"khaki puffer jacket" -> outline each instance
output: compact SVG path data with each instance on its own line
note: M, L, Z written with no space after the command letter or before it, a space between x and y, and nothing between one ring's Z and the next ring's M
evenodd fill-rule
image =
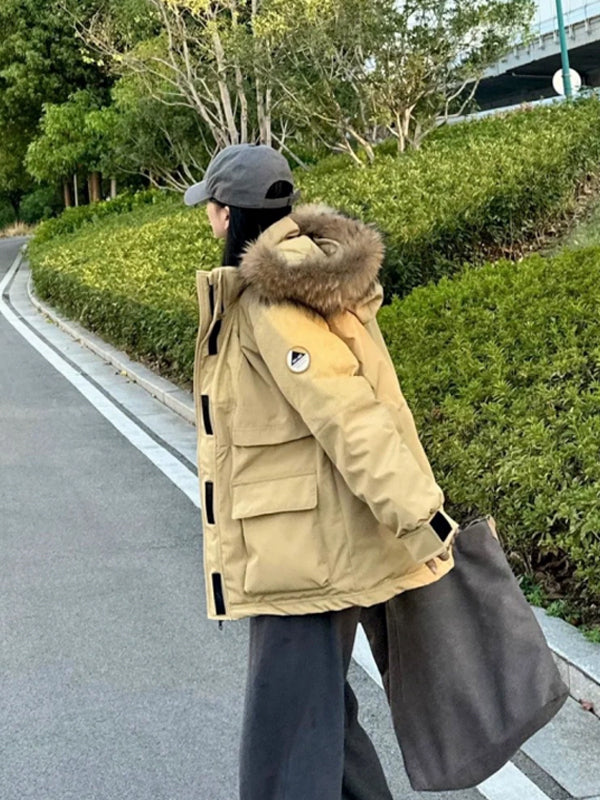
M195 395L198 431L198 460L202 499L208 616L214 619L232 619L261 614L292 615L372 605L442 577L452 566L452 560L439 563L435 577L424 562L444 552L457 525L442 512L443 495L436 483L375 319L383 295L376 278L384 256L381 238L374 229L324 207L304 206L268 229L248 250L240 268L221 268L197 274L200 320L195 363Z

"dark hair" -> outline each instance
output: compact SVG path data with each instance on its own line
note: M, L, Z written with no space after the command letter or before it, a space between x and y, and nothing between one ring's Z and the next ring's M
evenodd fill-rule
M248 244L258 238L261 233L273 224L291 213L291 204L280 208L270 209L247 209L229 205L230 214L228 231L226 239L222 264L226 266L239 266L245 249ZM269 188L266 198L270 199L291 197L293 193L293 185L287 181L278 181ZM212 201L222 208L226 206L213 197Z

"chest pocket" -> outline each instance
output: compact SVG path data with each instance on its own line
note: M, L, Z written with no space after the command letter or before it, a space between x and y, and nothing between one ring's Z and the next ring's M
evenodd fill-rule
M276 443L301 438L311 433L300 416L288 402L275 382L262 359L257 353L243 349L236 381L236 405L233 417L233 433L237 443L252 445Z
M244 590L251 595L267 595L277 593L316 591L328 583L329 574L326 551L318 520L317 444L301 417L287 401L267 372L247 358L241 364L232 430L232 517L241 521L247 556Z

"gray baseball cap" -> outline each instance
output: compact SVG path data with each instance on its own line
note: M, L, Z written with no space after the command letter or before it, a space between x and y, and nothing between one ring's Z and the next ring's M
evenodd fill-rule
M290 205L298 199L298 192L283 198L267 198L267 194L271 186L278 181L285 181L294 186L293 175L288 163L282 154L268 146L262 145L241 144L230 146L221 151L210 163L205 173L204 180L189 187L184 194L185 205L192 206L214 199L225 205L252 209L285 207Z

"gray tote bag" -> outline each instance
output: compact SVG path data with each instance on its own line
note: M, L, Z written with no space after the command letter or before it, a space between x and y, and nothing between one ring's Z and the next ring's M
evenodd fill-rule
M500 769L529 737L551 720L566 700L569 691L561 679L542 632L515 579L494 532L493 521L488 517L461 529L454 544L455 569L432 585L403 593L384 604L365 610L361 617L383 680L410 784L418 791L456 790L473 787Z

